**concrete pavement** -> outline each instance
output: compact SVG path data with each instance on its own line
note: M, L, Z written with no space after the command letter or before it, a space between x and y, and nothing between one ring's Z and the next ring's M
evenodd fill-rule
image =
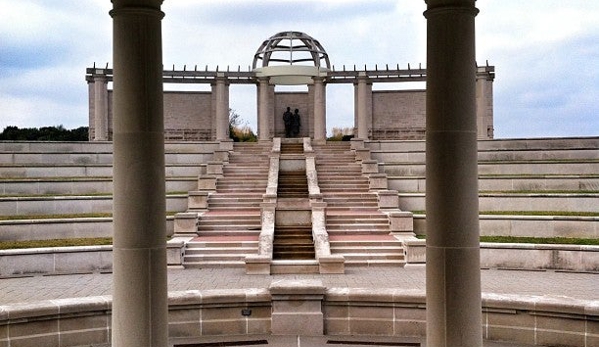
M317 274L301 275L246 275L244 269L218 268L196 269L168 269L168 283L169 291L246 288L267 288L272 281L284 279L320 279L326 287L369 288L386 288L425 289L425 267L396 268L392 267L347 268L345 275L321 275ZM588 300L599 300L599 273L580 273L545 271L492 270L482 270L482 292L487 293L550 296L562 296ZM8 278L0 278L0 305L23 302L106 295L112 295L112 274L89 273L91 274L78 274Z

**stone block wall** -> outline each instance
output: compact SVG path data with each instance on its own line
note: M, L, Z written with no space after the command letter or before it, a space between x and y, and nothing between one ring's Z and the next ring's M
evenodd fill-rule
M164 91L164 101L165 140L202 141L206 141L213 140L215 135L215 105L214 98L211 92L183 91ZM95 133L95 115L94 117L95 104L94 97L89 97L89 138L93 140ZM112 140L113 108L112 110L113 98L113 90L108 90L108 121L109 127L108 132L109 140ZM90 93L93 93L93 84L89 84Z
M372 139L424 139L426 116L426 92L423 90L401 90L397 91L373 91L372 96L372 127L370 135Z
M483 324L483 339L507 343L546 346L598 346L599 311L595 302L570 298L496 294L484 294L482 298ZM263 336L268 339L274 334L273 326L278 318L273 310L277 295L268 289L251 288L247 289L212 290L176 292L169 293L168 331L170 343L218 342L235 337ZM399 289L366 289L326 288L319 318L323 331L317 335L329 337L347 337L355 341L376 336L391 336L406 341L419 342L426 332L425 291L411 291ZM104 296L4 305L0 305L0 346L109 346L111 332L111 311L112 299L108 296ZM290 327L296 332L287 336L299 335L305 323ZM313 299L309 296L294 304L301 305Z
M312 132L313 116L313 97L307 92L275 92L274 109L274 125L275 137L285 137L285 129L283 119L283 113L286 111L287 107L291 107L291 112L293 113L295 109L298 109L300 114L301 124L300 132L298 137L306 137L310 136Z

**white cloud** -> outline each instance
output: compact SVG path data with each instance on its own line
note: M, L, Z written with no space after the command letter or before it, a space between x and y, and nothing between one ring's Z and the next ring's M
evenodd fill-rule
M599 33L599 2L584 0L479 0L476 4L481 11L477 18L477 60L481 64L487 60L496 67L495 94L495 115L496 135L501 137L599 135ZM425 1L316 1L272 0L250 1L173 0L164 2L162 8L166 15L163 21L163 61L165 66L209 68L246 68L252 63L253 55L262 41L279 31L296 30L308 33L323 44L336 68L368 65L369 67L400 64L400 67L426 65L426 20L421 13L426 9ZM68 127L87 124L87 86L84 79L85 68L96 62L100 65L112 64L111 41L112 20L108 14L112 6L109 0L0 0L3 16L0 26L0 101L3 125L39 126L61 124ZM349 127L353 125L353 86L330 86L327 95L327 126ZM231 106L255 128L256 98L254 86L236 86L231 88Z

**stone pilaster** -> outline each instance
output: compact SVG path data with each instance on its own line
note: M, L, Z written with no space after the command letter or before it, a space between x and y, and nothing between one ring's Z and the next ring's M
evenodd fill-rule
M322 308L322 302L324 298L325 288L320 280L280 280L272 283L269 288L272 299L272 313L271 330L273 335L300 335L317 336L324 334L324 328Z
M481 72L477 74L476 87L476 113L477 117L478 139L491 139L494 137L493 112L493 74L489 73L482 73L482 72L486 72L487 67L481 67L477 69Z
M424 14L427 19L426 175L427 246L426 250L427 266L427 345L438 347L482 347L479 231L478 216L477 147L476 101L475 96L476 71L475 54L475 17L478 12L474 5L475 0L427 0L428 9Z
M229 124L229 85L227 79L223 73L218 73L213 86L213 91L215 94L216 103L215 107L216 113L216 141L229 140L228 128Z
M258 139L262 141L266 141L270 139L270 127L269 120L270 116L269 107L269 82L268 78L260 78L258 86Z
M113 0L113 9L110 13L113 19L114 99L114 228L113 261L112 345L118 347L146 346L151 347L166 347L168 343L167 266L166 251L166 217L162 69L161 22L164 14L160 9L162 0Z
M95 130L94 141L105 141L109 140L108 135L108 130L109 126L108 121L108 97L107 80L105 76L94 76L94 132Z
M357 134L357 138L359 139L368 140L370 121L371 123L371 110L368 109L370 104L369 99L371 97L368 78L364 72L360 72L358 79L357 86L357 94L356 92L357 99L355 104L356 108L357 127L358 129Z
M313 137L316 142L321 142L326 140L326 90L322 78L316 77L313 78L314 84L313 83L314 91L314 133Z

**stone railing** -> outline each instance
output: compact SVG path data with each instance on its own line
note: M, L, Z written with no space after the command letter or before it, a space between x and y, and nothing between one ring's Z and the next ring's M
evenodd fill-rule
M358 340L360 336L384 336L421 342L426 333L426 303L424 290L327 288L318 280L301 281L274 281L269 288L262 288L169 292L169 343L187 342L228 341L245 336L296 335L322 336ZM599 345L599 334L596 327L599 316L599 307L595 301L558 297L488 294L482 296L483 339L529 345L555 345L573 347ZM24 346L78 346L82 345L109 346L111 331L111 296L103 296L5 305L0 306L0 326L6 333L0 336L0 344Z

